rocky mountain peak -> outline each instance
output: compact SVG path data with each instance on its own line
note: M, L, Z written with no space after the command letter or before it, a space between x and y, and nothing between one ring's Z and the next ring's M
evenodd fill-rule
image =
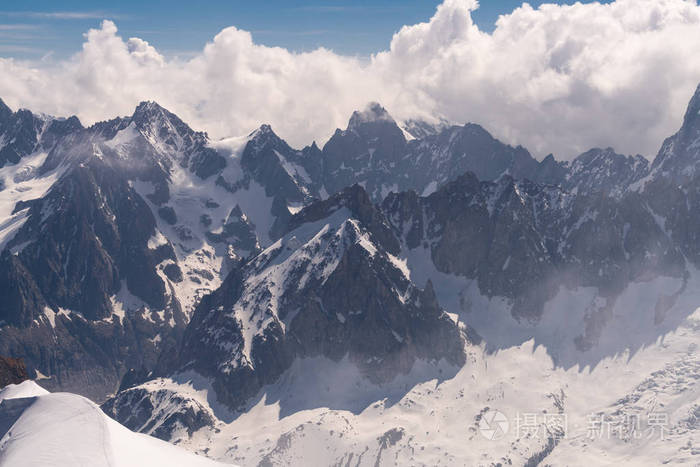
M472 172L466 172L444 186L444 191L447 193L476 193L480 188L480 182L476 175ZM512 180L509 176L506 178ZM504 180L502 176L500 180Z
M598 148L593 148L583 153L577 157L574 161L579 163L586 164L598 160L609 163L614 159L620 155L616 154L613 148L609 147L604 149Z
M176 161L181 167L187 167L201 178L205 179L217 173L226 166L226 160L214 150L208 146L208 137L206 133L194 130L176 115L153 101L146 101L140 103L136 108L133 115L128 119L112 123L108 122L108 131L103 133L107 138L114 137L118 131L125 130L129 125L133 125L155 152L157 160ZM167 172L171 162L163 162L163 167Z
M21 109L13 113L4 103L0 102L0 168L7 163L17 163L23 157L34 151L41 136L41 134L47 123L51 118L46 116L39 117L26 109Z
M578 193L606 192L614 196L619 196L631 185L644 177L648 174L649 166L648 160L641 155L627 156L616 153L613 148L608 147L604 149L594 148L578 156L570 163L568 172L561 184L567 190Z
M290 176L284 166L282 160L286 161L287 158L294 158L296 151L275 133L269 124L263 124L256 130L250 134L250 138L242 154L242 163L255 172L265 169L269 169L273 166L281 172L287 173ZM274 175L272 174L266 174L264 178Z
M255 148L260 148L270 143L275 143L282 142L281 138L277 135L269 124L262 124L261 126L250 134L250 142Z
M373 204L367 191L360 184L354 184L333 195L329 198L315 203L305 208L291 218L287 226L287 232L290 232L304 224L318 221L329 217L334 213L343 208L347 209L354 217L362 222L367 228L374 240L388 251L394 254L400 250L400 245L392 233L388 222L378 208Z
M6 105L4 101L0 98L0 122L1 122L7 119L13 113L11 109Z
M682 126L678 133L678 143L681 146L676 149L684 151L694 158L700 155L700 86L698 86L687 107Z
M540 183L554 185L558 185L565 177L569 167L569 163L567 162L557 161L551 152L539 164L535 180Z
M676 134L666 139L652 164L652 168L658 173L672 174L679 183L694 176L700 163L700 86L698 86L687 107L682 126Z
M351 212L357 214L373 209L374 207L365 189L360 184L354 184L333 195L327 199L308 206L292 217L288 226L288 230L290 231L305 223L312 222L328 217L341 208L346 208Z
M154 101L141 101L137 106L132 116L132 120L137 121L147 118L151 118L157 115L163 115L169 112L164 108Z
M485 138L491 139L495 139L491 134L480 125L472 122L469 122L463 125L463 131L468 134Z
M192 142L191 140L198 137L203 137L206 135L194 131L176 115L163 107L154 101L143 101L136 108L130 119L131 123L135 124L144 136L152 142L159 140L171 146L178 145L178 140L183 138L187 141L179 141L180 144L188 144Z
M274 134L274 132L272 129L270 124L262 124L258 130L259 133L266 134Z
M52 120L47 128L47 131L61 132L62 133L67 134L67 133L80 130L84 128L77 116L71 116L67 118L57 118Z
M397 166L406 154L406 137L395 121L382 106L376 103L371 103L362 111L354 112L345 131L336 131L323 148L323 169L324 185L329 193L334 193L354 183L362 183L373 199L379 201L390 189L391 170Z
M356 130L368 123L385 122L396 124L394 120L386 110L386 109L376 102L371 102L361 111L355 111L350 118L347 129L349 131Z
M683 128L687 129L693 126L700 126L700 85L698 85L694 94L690 101L685 114L683 124Z

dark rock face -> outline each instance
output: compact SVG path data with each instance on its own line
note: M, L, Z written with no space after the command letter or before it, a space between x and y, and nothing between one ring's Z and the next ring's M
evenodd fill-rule
M313 173L319 171L312 166L319 162L310 158L319 156L321 152L316 152L311 149L296 151L290 147L273 132L269 125L263 125L252 134L250 140L246 145L241 156L241 167L247 172L243 182L246 186L252 182L256 182L265 188L265 194L273 199L271 213L276 220L269 232L259 232L259 234L268 235L272 238L277 238L285 228L286 222L292 217L288 205L293 204L306 204L315 198L317 185L312 179L306 167ZM238 187L229 187L229 191L235 191Z
M206 179L218 173L226 167L226 159L211 148L202 147L196 152L192 158L192 168L195 174L201 178Z
M311 183L311 179L303 167L303 154L291 148L273 132L269 125L263 125L254 134L244 149L241 158L241 166L250 173L252 178L265 186L267 195L282 197L289 201L303 202L309 197L307 186Z
M137 369L132 368L128 369L122 378L119 388L118 392L124 391L131 388L139 385L148 380L152 373L152 372L147 370L145 367Z
M65 391L79 393L98 401L104 400L105 396L115 391L126 368L143 366L154 367L158 362L160 347L177 338L165 322L153 318L147 314L130 314L121 319L90 321L75 312L52 313L47 311L27 328L5 326L0 329L0 352L21 356L30 365L30 371L39 370L50 378L42 380L42 386L51 391ZM160 334L162 341L158 343L152 339Z
M402 131L383 107L376 103L372 103L363 112L354 112L345 131L337 130L323 148L323 175L324 185L329 193L335 193L354 183L362 183L373 198L381 198L383 186L391 184L391 172L405 153L406 141Z
M45 384L52 389L73 390L99 400L115 390L125 366L140 365L155 366L160 346L151 340L158 336L161 343L170 342L185 325L185 317L155 268L164 260L176 258L168 243L153 250L146 245L155 231L155 220L151 211L122 175L102 160L90 158L78 162L59 179L44 197L18 208L26 210L27 220L0 255L0 295L0 319L5 325L0 330L0 347L4 353L23 357L30 367L52 377ZM116 317L111 297L126 289L143 302L142 313ZM163 319L153 319L150 315L153 310L164 310ZM174 326L164 324L171 319Z
M681 129L674 135L665 140L653 163L650 176L643 188L643 194L661 227L665 230L686 257L696 266L700 264L700 221L696 213L700 207L700 85L687 109Z
M19 327L27 327L44 308L46 304L39 288L31 274L17 257L11 254L8 250L4 250L0 259L0 294L3 298L0 308L0 318L4 323Z
M3 143L0 149L0 167L8 163L17 163L22 157L31 153L36 146L43 128L43 122L35 117L32 113L26 110L21 110L15 113L8 113L5 106L5 112L0 112L0 133Z
M20 359L0 356L0 389L11 384L18 384L29 379L24 362Z
M388 226L362 189L357 186L304 210L293 219L291 231L282 238L280 246L272 246L230 274L219 289L200 303L187 330L180 353L180 369L192 369L213 379L218 398L232 408L240 407L265 384L274 382L296 357L324 356L337 360L347 356L373 381L385 381L409 370L416 359L445 359L458 366L464 362L463 339L457 325L439 308L430 284L423 290L416 287L396 265L396 261L381 242L389 235ZM390 249L397 248L396 240L392 238Z
M67 119L54 119L47 117L40 117L25 109L21 109L13 113L9 107L0 99L0 168L8 164L17 164L21 158L28 155L38 149L49 151L60 139L68 134L81 130L82 126L76 117L71 117Z
M163 267L163 272L172 282L179 283L183 281L183 276L182 271L178 265L174 263L169 263Z
M177 217L175 212L173 208L169 206L163 206L158 209L158 215L165 220L169 224L174 226L177 222Z
M554 158L553 154L549 154L540 162L539 167L533 181L547 185L560 185L566 177L568 170L569 162L558 161Z
M432 260L438 271L454 274L477 280L481 292L488 296L508 297L513 303L513 313L516 317L538 320L545 302L562 286L591 286L599 288L603 296L616 296L631 282L662 276L683 277L685 262L679 250L657 224L644 196L631 192L618 200L608 197L603 193L577 196L557 188L504 177L495 182L480 182L473 174L467 174L427 197L421 198L410 192L388 196L381 207L408 250L428 246Z
M323 184L330 194L354 183L361 183L375 202L381 201L389 191L396 192L411 189L420 192L431 191L467 171L473 171L481 180L492 180L505 173L510 173L519 178L534 178L538 169L538 162L522 147L513 148L499 142L478 125L470 124L460 127L455 126L431 128L415 123L411 126L422 138L408 141L396 123L379 104L371 104L364 112L354 112L345 131L338 130L323 148Z
M583 153L572 161L565 176L561 182L562 187L571 192L578 193L604 193L609 196L620 196L626 192L629 187L643 179L649 172L649 161L642 156L625 156L615 153L612 148L602 149L595 148Z
M526 149L519 146L514 148L504 144L494 138L480 126L475 124L468 124L462 127L451 127L438 134L427 137L423 140L413 141L410 146L411 154L405 162L415 164L415 178L410 185L427 187L434 181L439 186L453 179L456 175L471 171L481 180L493 180L507 173L518 179L534 179L539 165Z
M111 314L112 307L108 297L119 290L121 279L125 279L130 291L154 308L164 308L165 285L155 271L155 265L167 258L175 259L172 250L167 247L156 250L149 249L146 244L155 231L155 221L150 210L141 198L118 173L98 162L91 160L80 165L60 179L47 196L29 209L29 219L8 246L12 247L27 242L31 242L16 255L34 273L38 285L45 296L50 296L52 304L80 312L88 319L102 319Z

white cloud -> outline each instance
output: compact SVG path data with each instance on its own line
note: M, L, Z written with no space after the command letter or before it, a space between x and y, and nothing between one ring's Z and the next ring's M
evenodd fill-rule
M367 61L338 55L324 48L303 54L255 44L248 32L232 27L224 29L191 60L168 59L140 38L121 39L113 22L105 21L100 29L88 31L82 51L65 62L32 64L0 58L0 95L8 104L60 115L77 114L85 123L131 113L139 100L154 99L175 112L196 128L206 130L215 137L246 133L266 121L282 136L297 146L327 139L336 127L344 127L351 112L373 99L383 103L397 118L439 115L455 122L477 121L506 142L525 145L540 157L550 152L567 159L592 146L613 146L619 151L653 156L664 138L678 129L685 106L700 79L700 9L695 0L618 0L610 4L544 5L535 10L526 4L500 19L492 35L479 30L471 19L471 11L478 7L476 0L445 0L429 22L405 27L395 34L387 51L380 52Z

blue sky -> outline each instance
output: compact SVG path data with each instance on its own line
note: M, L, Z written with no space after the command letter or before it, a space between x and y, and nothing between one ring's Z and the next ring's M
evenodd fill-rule
M255 41L264 45L281 46L297 52L324 46L342 54L365 56L387 48L392 35L403 25L426 21L432 16L439 0L362 0L348 1L336 0L291 2L287 0L248 1L236 0L198 2L175 0L101 2L97 1L75 0L57 2L53 0L28 0L21 2L1 2L0 7L0 56L35 59L49 54L54 58L64 58L79 50L83 41L82 34L90 28L99 26L101 19L113 19L118 26L121 35L127 37L136 36L148 41L164 54L184 57L198 50L224 27L233 26L252 32ZM482 0L480 8L472 16L482 30L492 30L498 15L512 11L523 2L519 0ZM545 2L535 0L528 3L535 6ZM561 0L556 3L573 3Z

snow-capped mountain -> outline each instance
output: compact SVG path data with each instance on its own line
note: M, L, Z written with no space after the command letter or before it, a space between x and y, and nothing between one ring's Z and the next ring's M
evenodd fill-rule
M36 115L24 108L14 113L0 98L0 167L10 164L17 164L22 158L39 150L49 151L63 135L83 129L77 117L71 117L67 119L58 119L42 115Z
M114 391L127 368L154 370L163 349L176 344L199 298L218 287L230 266L270 243L270 233L281 204L287 217L291 215L286 205L300 206L303 200L288 193L275 177L258 183L258 174L244 163L246 153L258 148L259 135L211 143L205 134L193 131L177 117L154 103L142 103L131 116L76 129L54 139L51 147L39 143L16 164L7 164L0 171L3 182L0 229L2 293L0 353L24 357L32 369L50 377L43 382L49 387L72 390L99 399Z
M378 103L352 115L346 131L338 131L321 150L314 144L301 150L292 149L265 124L246 137L212 141L154 102L142 102L132 114L83 128L75 118L60 120L2 107L2 150L6 160L1 170L0 245L2 249L3 305L0 352L25 357L31 369L51 377L44 382L51 388L71 389L98 399L113 391L126 369L148 374L173 353L162 351L178 342L194 308L202 297L217 288L240 260L259 253L288 231L287 224L301 208L359 181L377 202L391 190L410 188L423 192L457 176L487 146L496 165L490 175L512 170L516 152L529 161L526 151L502 145L476 126L458 127L435 126L427 137L440 141L406 140L400 127ZM436 157L444 162L431 172L425 170ZM424 167L415 164L415 150L424 154Z
M604 193L608 196L618 197L623 195L636 183L649 174L649 161L641 155L627 156L615 153L612 148L601 149L595 148L580 155L571 162L566 173L560 183L563 188L573 193Z
M140 104L133 114L83 128L76 119L58 120L0 108L0 146L6 159L0 170L0 355L23 357L44 387L75 391L104 402L103 409L129 428L179 443L219 459L248 465L327 464L404 463L538 463L563 447L550 425L547 437L484 446L477 432L481 419L494 401L513 412L520 396L532 412L561 411L566 398L576 397L572 407L579 423L589 407L607 415L610 404L630 413L637 409L622 399L654 391L639 378L637 388L614 386L609 397L585 403L582 396L603 378L633 367L645 378L676 364L693 365L698 280L700 226L694 214L700 208L695 167L700 159L699 91L690 103L682 128L664 143L654 162L593 148L567 164L549 156L538 162L525 148L503 145L480 126L408 123L403 130L378 103L358 112L323 145L293 149L266 124L246 136L213 141L152 101ZM675 443L684 440L695 409L666 387L678 415ZM651 367L628 362L636 352L654 360ZM659 337L674 334L671 350L657 344ZM544 379L533 384L528 366ZM329 447L325 452L309 449L320 442ZM677 355L688 351L690 364ZM576 376L588 366L590 376Z
M440 309L429 282L423 290L410 281L403 263L393 255L398 252L398 245L386 222L360 186L356 185L328 199L304 209L291 219L289 232L252 259L231 272L220 288L200 303L185 334L181 351L179 371L194 370L200 374L213 378L219 399L233 408L239 408L266 383L272 382L298 358L320 356L338 359L349 357L371 381L386 381L408 371L417 359L445 359L455 365L463 363L463 341L456 323Z
M618 200L605 194L577 195L557 187L503 177L494 182L481 182L469 172L426 198L410 192L388 195L382 206L395 231L403 237L404 253L410 269L455 275L476 286L472 291L451 291L463 295L450 298L463 311L469 311L474 298L469 293L508 299L515 318L536 321L541 317L545 305L562 288L597 287L610 306L632 281L649 280L659 276L683 278L685 263L682 255L658 224L643 197L634 192ZM592 336L581 335L581 345L585 347ZM591 320L604 318L593 313ZM429 266L419 265L427 259ZM597 330L598 323L590 326Z
M535 178L540 164L522 147L513 148L498 141L479 125L467 124L462 127L445 125L429 126L409 122L408 127L421 137L407 140L403 131L383 107L373 102L363 111L354 113L344 131L337 130L323 148L323 185L329 194L353 183L361 183L375 202L379 202L390 192L411 190L424 194L429 194L445 183L468 170L474 173L480 180L493 180L506 173L518 178Z

